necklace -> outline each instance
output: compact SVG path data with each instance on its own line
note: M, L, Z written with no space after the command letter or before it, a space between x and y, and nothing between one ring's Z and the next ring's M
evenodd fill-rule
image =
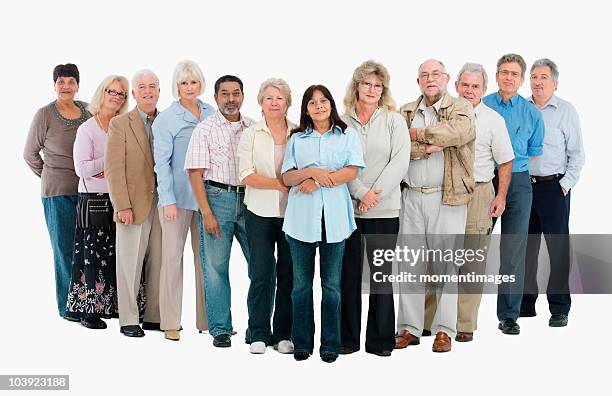
M98 114L96 114L95 117L96 121L101 129L106 133L108 132L103 126L103 125L99 117L98 118Z

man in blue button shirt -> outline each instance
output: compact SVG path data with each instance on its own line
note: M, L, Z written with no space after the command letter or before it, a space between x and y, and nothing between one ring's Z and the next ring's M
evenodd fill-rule
M516 54L506 54L497 61L496 79L499 91L483 98L484 103L496 111L504 118L513 148L515 157L512 166L512 178L507 194L506 209L501 218L502 227L501 231L502 237L500 245L500 274L515 275L515 282L499 285L497 304L497 315L500 322L498 328L505 334L520 334L520 328L516 321L519 316L523 290L523 277L532 199L532 189L528 171L530 158L542 156L542 143L544 135L544 123L540 111L531 103L517 93L524 80L526 64L523 58ZM493 182L497 194L499 180L497 173Z
M567 325L571 301L568 284L570 266L569 253L569 235L570 190L577 183L584 160L584 154L579 117L574 107L569 103L553 95L557 88L559 71L556 64L548 59L539 59L532 64L530 78L532 95L528 100L541 110L545 126L545 135L543 143L543 155L529 161L529 172L532 180L533 196L529 226L530 236L527 247L524 288L520 316L536 316L535 303L538 296L537 281L538 258L542 232L545 236L551 265L547 293L551 317L548 324L552 327L562 327Z

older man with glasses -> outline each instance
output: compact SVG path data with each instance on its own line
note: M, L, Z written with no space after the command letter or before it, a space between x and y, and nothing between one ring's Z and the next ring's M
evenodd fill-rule
M501 217L500 266L500 274L515 275L515 283L503 283L499 286L497 304L498 327L504 334L515 335L520 333L520 327L516 321L519 317L523 288L523 279L532 196L532 189L528 169L530 159L542 155L542 143L544 135L544 125L540 111L531 103L517 93L524 80L526 65L524 59L518 54L505 54L497 61L496 81L500 90L483 98L483 103L499 113L504 119L512 144L515 157L512 164L512 176L506 199L506 208ZM499 171L493 180L496 193L501 188ZM494 226L497 218L493 218Z
M433 58L420 65L417 79L422 95L415 101L401 107L400 112L407 122L412 143L410 167L404 178L400 219L400 240L408 240L411 248L441 249L462 245L463 241L459 236L464 233L467 215L467 206L474 188L473 164L474 160L474 116L471 104L465 99L452 97L446 92L449 78L443 63ZM400 283L399 309L397 323L396 349L419 344L424 325L425 303L425 288L423 283L414 284ZM432 349L435 353L451 351L451 338L456 335L457 302L456 283L447 282L438 285L436 292L437 307L431 329L437 334ZM453 262L429 262L425 259L414 263L410 271L418 277L427 273L429 267L439 274L456 274L457 268Z

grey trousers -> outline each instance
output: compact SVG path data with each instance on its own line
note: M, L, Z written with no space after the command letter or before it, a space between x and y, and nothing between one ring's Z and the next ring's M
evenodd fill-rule
M139 324L139 312L136 298L138 294L143 266L145 271L145 290L146 300L144 320L148 322L160 323L159 304L159 287L161 260L161 228L158 216L157 205L155 201L147 218L142 224L135 224L127 225L120 223L116 223L116 269L118 293L119 318L120 326L135 325Z
M404 235L410 234L409 238L413 246L422 246L426 249L452 249L463 246L463 234L465 229L467 217L467 205L450 206L442 204L442 192L437 192L426 194L405 188L402 193L402 205L400 213L400 233L399 243L401 243ZM425 290L421 285L405 282L399 284L399 303L397 323L398 331L407 330L415 336L420 337L423 331L425 311ZM456 336L457 304L457 284L448 282L436 288L437 308L433 318L431 329L434 334L440 331L447 333L451 337ZM430 266L427 261L418 261L409 271L417 276L427 273ZM458 269L453 263L448 264L437 264L434 273L456 274Z
M204 280L199 254L200 246L197 212L189 210L178 208L177 220L172 221L166 220L163 214L163 207L159 207L158 212L162 233L162 259L160 275L159 299L161 321L160 326L162 330L178 330L181 324L183 285L183 252L188 232L191 234L191 243L194 259L196 291L196 327L201 331L208 330L208 325L205 313L204 288L203 284Z

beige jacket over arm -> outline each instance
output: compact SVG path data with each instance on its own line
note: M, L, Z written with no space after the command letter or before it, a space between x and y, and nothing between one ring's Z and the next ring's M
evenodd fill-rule
M468 203L475 185L473 171L474 161L475 124L473 107L468 101L462 98L455 98L445 93L441 99L441 105L438 114L439 123L423 128L417 128L417 136L416 141L412 142L411 151L411 160L425 159L430 155L426 153L426 145L434 145L444 147L444 172L443 203L449 205L462 205ZM404 105L400 108L400 112L407 122L410 129L417 109L424 96L420 96L416 101Z
M110 122L105 151L105 176L108 182L109 193L115 212L115 221L118 221L116 214L120 210L132 209L134 216L134 224L142 224L149 214L155 197L155 186L154 163L148 136L137 108L128 113L114 117Z

